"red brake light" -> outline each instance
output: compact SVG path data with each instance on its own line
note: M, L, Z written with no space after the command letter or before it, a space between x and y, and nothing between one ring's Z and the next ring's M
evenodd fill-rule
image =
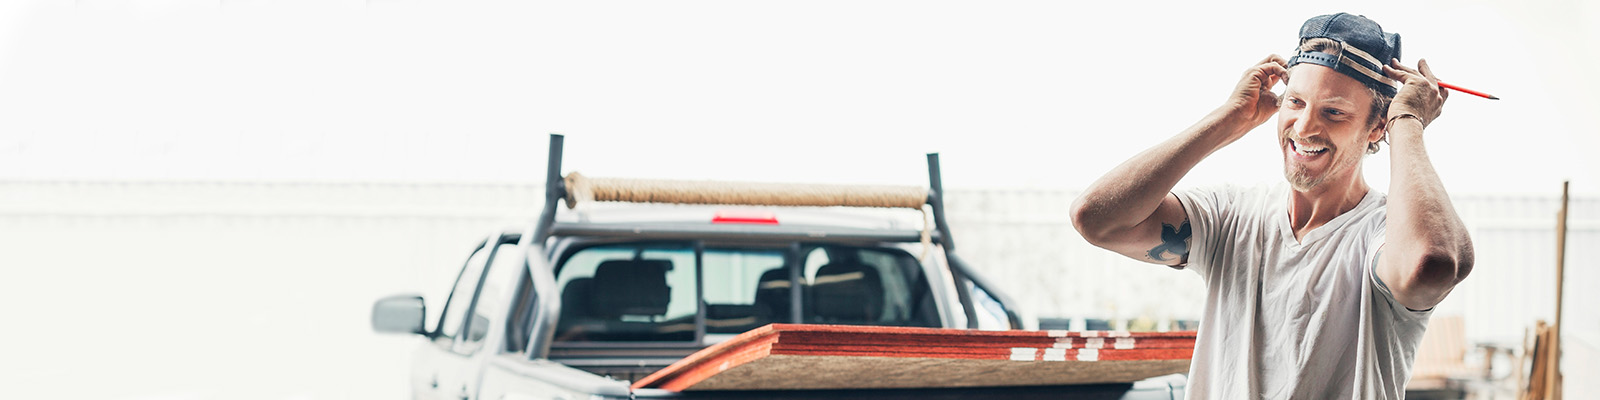
M762 210L718 210L714 216L711 222L715 224L752 224L775 225L779 224L774 212Z

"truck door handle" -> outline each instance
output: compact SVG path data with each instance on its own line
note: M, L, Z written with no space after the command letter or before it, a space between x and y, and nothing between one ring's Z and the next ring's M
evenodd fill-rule
M429 384L431 389L432 388L437 389L438 387L438 382L437 375L433 375L430 379Z
M469 397L466 385L462 385L460 389L458 396L461 400L470 400Z

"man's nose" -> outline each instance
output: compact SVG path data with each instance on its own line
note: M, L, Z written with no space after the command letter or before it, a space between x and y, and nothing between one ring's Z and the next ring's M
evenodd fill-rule
M1308 137L1317 135L1321 133L1322 124L1315 122L1316 119L1309 115L1303 115L1293 123L1294 133L1300 137Z

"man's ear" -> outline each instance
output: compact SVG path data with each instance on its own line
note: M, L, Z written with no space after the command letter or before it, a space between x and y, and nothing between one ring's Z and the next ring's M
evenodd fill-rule
M1368 136L1367 143L1372 143L1383 139L1386 133L1386 128L1387 120L1379 120L1369 132Z

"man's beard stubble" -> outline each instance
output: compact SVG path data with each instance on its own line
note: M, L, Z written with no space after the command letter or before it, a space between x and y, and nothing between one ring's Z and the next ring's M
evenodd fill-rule
M1343 146L1336 146L1330 141L1322 139L1311 140L1293 135L1289 130L1285 130L1280 136L1288 141L1298 140L1299 142L1327 148L1327 156L1336 157L1320 175L1315 175L1304 165L1294 161L1292 154L1286 155L1284 170L1285 177L1293 189L1300 192L1308 192L1321 186L1331 177L1344 171L1359 161L1361 156L1360 152L1351 153L1348 157L1342 152ZM1294 153L1292 146L1289 153Z

